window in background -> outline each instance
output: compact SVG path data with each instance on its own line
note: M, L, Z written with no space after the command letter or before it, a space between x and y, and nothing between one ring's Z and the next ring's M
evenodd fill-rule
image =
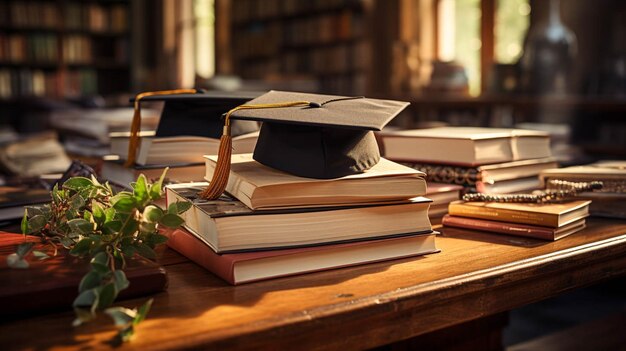
M530 23L530 14L531 8L528 0L498 0L495 21L495 62L509 64L516 64L522 53L524 39Z
M469 80L469 91L470 95L475 96L480 94L481 84L480 53L481 46L480 31L481 12L480 11L480 0L440 0L438 6L438 32L439 44L438 56L441 61L455 61L464 67Z
M214 0L194 0L193 8L195 28L195 74L200 77L205 79L213 76L215 72L215 35L214 26L215 22L214 9Z

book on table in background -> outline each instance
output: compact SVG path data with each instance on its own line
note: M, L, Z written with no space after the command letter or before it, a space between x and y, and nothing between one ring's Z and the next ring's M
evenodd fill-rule
M549 169L541 172L540 177L542 184L546 184L550 180L561 180L578 182L597 181L602 181L603 185L602 189L591 192L585 192L578 195L581 199L593 200L590 207L591 215L605 217L626 219L626 161L613 160L611 161L601 161L588 165Z
M215 201L208 201L198 198L198 194L209 183L190 183L166 185L166 198L167 206L176 202L191 202L193 206L181 215L185 220L185 227L218 253L252 250L310 246L332 243L386 238L419 233L428 233L432 230L427 213L431 200L422 197L379 204L354 204L350 206L340 206L316 208L297 208L274 210L252 210L240 201L226 195Z
M47 173L63 172L69 167L71 161L60 144L57 139L56 133L52 132L45 132L15 140L0 147L0 169L6 173L17 176L37 176Z
M485 219L506 222L535 225L557 228L586 217L589 215L589 205L592 201L582 200L575 200L556 203L543 204L527 203L470 202L458 201L452 202L449 207L449 214L456 216Z
M570 223L557 228L498 221L449 215L445 215L442 220L443 226L461 228L491 232L519 236L529 237L546 240L557 240L582 230L586 227L585 218L581 218Z
M549 141L549 133L531 130L467 127L441 127L428 129L409 130L385 133L381 136L386 158L398 161L413 161L471 166L547 157L551 156Z
M545 158L522 160L470 167L437 163L409 162L400 162L400 163L425 173L427 182L432 182L463 185L464 186L476 186L477 183L490 184L496 184L502 181L530 177L536 177L541 171L558 167L556 160L552 157Z
M520 193L526 193L532 190L540 189L541 183L537 175L516 179L504 180L493 183L477 182L474 188L467 188L482 193L503 194Z
M49 202L51 198L49 190L41 188L37 189L30 188L26 186L0 186L0 221L22 218L24 214L24 206L29 206L40 205Z
M357 265L410 257L438 252L435 243L435 232L393 238L289 249L222 254L217 254L208 246L193 234L184 229L179 229L163 233L169 237L167 245L201 266L233 285L267 279Z
M29 259L30 267L26 269L16 269L8 268L6 261L7 256L15 252L16 246L25 241L40 242L38 237L0 232L0 291L0 298L3 302L2 318L18 315L25 315L53 310L71 309L73 301L78 293L78 286L82 278L90 269L89 262L70 255L66 249L60 249L55 257L41 261L34 259ZM168 281L166 272L164 268L152 262L142 259L133 258L127 261L126 275L130 283L129 288L120 292L121 299L138 297L166 290ZM38 243L34 248L47 253L51 247Z
M404 200L419 196L423 196L426 192L426 184L423 173L382 158L379 163L363 173L331 179L319 179L299 177L263 165L252 159L252 154L232 155L230 175L226 191L231 194L252 209L263 209L293 207L312 207L372 203L388 201ZM206 162L206 172L205 179L211 180L216 164L216 156L205 156Z
M161 137L157 136L155 131L147 131L141 133L135 162L139 165L166 164L191 163L204 163L203 155L214 155L218 153L220 141L219 139L200 136L188 135ZM258 136L258 131L239 135L232 138L232 145L233 153L249 153L253 152ZM123 156L127 154L130 134L129 132L110 133L111 143L111 153Z
M149 180L155 180L159 178L167 166L169 168L166 175L166 183L175 183L195 181L200 181L204 178L205 168L203 163L177 164L153 165L142 166L136 165L130 168L124 166L124 162L116 155L105 156L100 174L102 178L123 187L130 188L130 183L135 181L140 174L144 174Z
M429 209L429 218L437 218L442 216L447 213L449 203L453 201L459 200L463 187L459 185L428 182L427 190L425 196L433 201Z

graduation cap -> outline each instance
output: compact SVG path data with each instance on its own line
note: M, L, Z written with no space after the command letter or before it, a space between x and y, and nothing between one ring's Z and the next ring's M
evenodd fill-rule
M226 186L230 170L231 146L230 127L233 120L263 122L253 156L255 160L267 166L303 177L327 179L361 173L377 164L380 158L379 149L372 131L379 131L410 103L366 98L361 96L351 97L277 91L271 91L243 105L234 108L225 115L223 135L221 141L216 168L209 186L200 196L209 199L216 199L222 194Z
M206 92L200 89L178 89L172 90L149 92L139 94L130 101L134 103L135 110L131 127L131 134L126 166L130 167L134 164L139 137L139 133L141 122L141 102L148 101L164 101L164 105L155 135L156 137L187 136L197 136L213 138L220 138L223 131L223 122L221 118L226 112L257 97L259 93ZM231 132L233 137L258 130L259 123L250 121L232 121Z

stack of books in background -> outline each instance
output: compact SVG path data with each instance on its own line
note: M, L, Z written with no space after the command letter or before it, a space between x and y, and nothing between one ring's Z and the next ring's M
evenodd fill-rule
M529 130L468 127L440 127L436 128L388 132L381 135L383 152L386 157L426 173L429 184L455 184L463 187L463 192L479 192L500 194L526 192L540 187L539 174L542 170L557 167L555 159L551 157L549 136L547 132Z
M586 218L589 214L589 205L592 201L584 200L574 200L551 204L480 202L469 202L457 201L450 204L448 215L444 216L442 222L444 226L464 228L511 235L523 236L546 240L557 240L584 229Z
M544 184L551 180L560 180L578 182L601 181L603 184L603 188L593 192L586 192L578 195L581 199L592 200L590 207L590 212L592 216L626 219L626 161L602 161L587 165L543 170L540 175L541 182Z
M170 167L167 174L167 183L203 181L205 171L203 154L217 154L223 127L221 115L234 107L249 101L255 94L232 94L199 92L194 94L161 95L143 98L144 104L164 102L158 123L153 129L140 131L134 164L131 168L123 166L129 151L130 131L109 133L111 155L105 155L101 173L102 177L122 186L126 186L137 178L140 173L151 179L157 179L166 167ZM235 121L232 127L233 138L232 142L233 154L253 152L258 136L258 123L250 121Z
M427 192L423 173L384 159L365 173L333 179L317 179L298 177L265 166L253 160L251 154L233 155L227 194L215 201L204 201L197 194L209 183L174 184L166 187L167 205L176 207L182 202L190 203L192 208L183 214L186 229L167 233L169 246L232 284L366 263L413 256L436 252L435 239L427 213L431 201L421 196ZM216 163L215 156L206 156L206 178L211 179Z

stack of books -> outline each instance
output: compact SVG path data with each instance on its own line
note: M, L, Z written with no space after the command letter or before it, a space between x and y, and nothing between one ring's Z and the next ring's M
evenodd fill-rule
M582 200L577 200L551 204L513 203L499 203L469 202L457 201L450 204L448 215L444 216L442 222L444 226L464 228L511 235L523 236L547 240L557 240L581 230L585 227L585 219L589 214L589 205L592 201Z
M387 158L404 164L426 173L428 182L462 185L465 190L499 194L521 192L538 188L540 184L538 176L542 170L557 167L555 159L551 157L549 133L531 130L466 127L441 127L426 129L388 132L381 135L384 153Z
M230 177L225 195L214 201L204 201L197 195L208 183L171 184L165 188L168 207L179 202L191 202L192 208L182 214L186 228L167 233L169 246L232 284L236 284L270 278L437 252L435 238L427 213L431 200L420 196L427 192L423 173L384 159L364 173L332 179L317 179L298 177L263 165L253 160L251 153L232 156ZM206 178L211 179L216 163L215 156L206 156Z
M592 200L590 207L590 212L592 216L626 219L626 161L620 160L610 161L606 160L587 165L543 170L540 175L540 179L544 185L551 180L560 180L578 182L601 181L603 184L603 188L597 191L579 194L580 199Z

